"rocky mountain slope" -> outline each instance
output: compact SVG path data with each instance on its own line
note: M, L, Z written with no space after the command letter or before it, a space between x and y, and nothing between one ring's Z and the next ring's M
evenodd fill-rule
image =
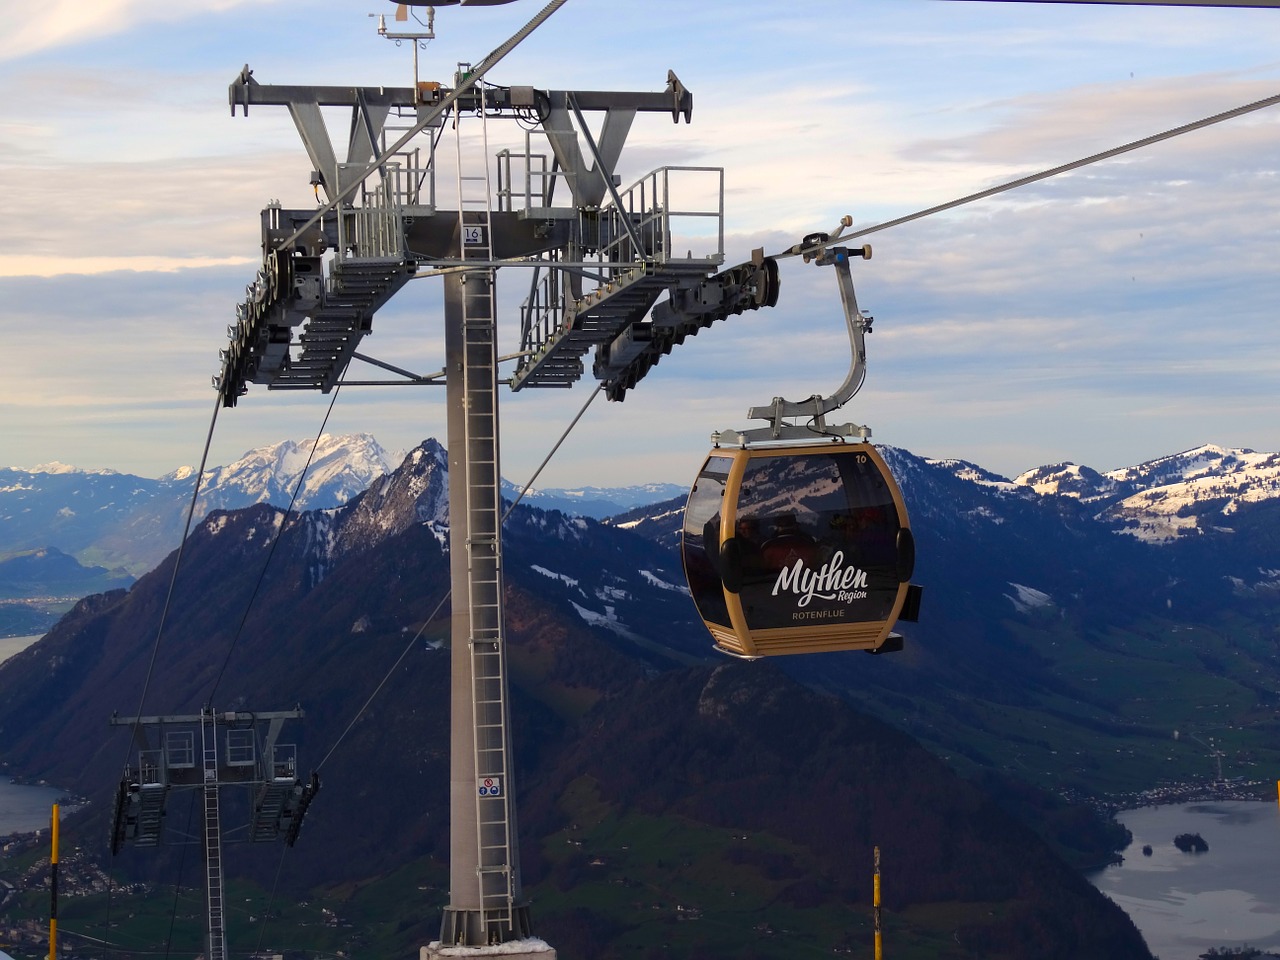
M1085 864L1104 850L1075 812L1047 803L1044 793L1113 798L1168 783L1210 779L1220 758L1225 775L1271 783L1280 764L1280 615L1276 549L1280 501L1264 496L1267 465L1240 454L1187 456L1181 465L1102 479L1066 466L1015 482L959 461L932 461L884 448L911 510L925 603L919 624L905 625L906 649L892 656L829 655L734 667L763 685L737 689L729 728L749 727L753 709L793 733L787 744L803 743L810 726L790 720L784 706L820 689L853 723L818 711L821 729L866 730L892 764L873 774L888 783L914 769L960 771L991 789L1006 824L1024 819L1062 855ZM762 811L787 808L796 798L770 792L776 783L835 790L796 755L777 759L756 727L737 753L702 724L710 644L688 601L673 544L682 498L604 524L552 511L517 509L507 528L508 611L526 818L536 842L525 854L552 932L601 956L643 928L632 885L666 883L679 856L681 882L662 888L662 903L680 902L724 874L749 877L758 911L838 909L822 897L839 885L794 885L806 876L829 877L819 849L772 823L749 851L733 849L733 836L755 836L733 796L715 790L744 768ZM423 632L370 714L357 723L322 774L357 784L355 796L307 826L318 852L297 851L305 876L339 883L345 876L344 843L393 850L438 878L443 807L424 802L444 779L445 656L434 648L446 639L444 453L430 441L346 506L289 517L267 506L208 516L191 537L146 713L192 709L192 703L267 710L302 702L309 716L298 738L305 757L322 755L420 628ZM86 737L112 710L135 711L173 558L128 590L90 598L31 650L0 667L0 756L11 770L93 790L115 782L129 748L123 741ZM1152 541L1124 534L1124 522L1104 512L1139 492L1189 484L1205 522L1178 536ZM982 956L1033 955L995 944L1087 941L1032 912L995 932L1016 910L992 909ZM942 899L901 906L920 943L954 943L955 926L942 933L927 921L961 909ZM1237 463L1234 509L1222 515L1203 479ZM944 766L883 735L870 715L926 745ZM651 843L656 816L666 852L653 863L617 851ZM698 907L730 912L742 890L718 888ZM612 784L634 782L634 770L663 770L638 798ZM815 806L794 813L817 824L835 815ZM660 930L664 937L694 937L697 925ZM629 897L602 911L601 890ZM819 925L866 923L838 912ZM281 537L259 586L257 579L277 531ZM851 782L866 774L859 766L839 775ZM1221 758L1197 745L1211 735ZM599 851L584 859L576 840Z
M882 446L907 500L917 544L916 580L926 589L919 624L901 626L907 649L869 667L864 657L785 658L780 667L805 683L831 690L905 730L962 768L999 773L1075 795L1128 795L1168 782L1201 779L1215 770L1202 749L1171 732L1191 729L1229 744L1227 775L1264 782L1280 762L1276 741L1280 651L1276 643L1280 595L1280 498L1240 501L1227 532L1218 522L1169 540L1149 541L1124 534L1120 523L1100 515L1096 499L1038 491L962 461L934 461ZM670 548L678 539L679 504L668 502L611 521Z
M898 871L887 904L901 937L944 957L1150 957L1126 917L992 800L901 734L836 698L808 691L768 664L710 663L709 643L692 614L670 549L592 520L520 508L507 530L508 618L526 873L543 933L569 953L612 958L673 945L677 955L790 957L797 942L826 953L866 939L867 870L871 844L881 845ZM348 506L289 517L266 505L209 515L188 541L150 686L144 686L174 556L131 588L86 599L40 643L0 666L0 754L10 772L42 777L93 796L89 819L67 827L68 843L104 836L106 801L132 751L127 734L104 726L109 714L186 712L205 702L222 709L270 710L302 703L308 715L292 730L305 766L319 764L325 784L289 862L288 889L318 885L336 899L401 867L420 864L431 904L443 901L439 865L446 850L448 652L436 648L447 636L447 559L440 539L445 476L442 450L430 441ZM279 852L241 847L226 859L239 872L269 883ZM126 853L115 868L150 875L179 856L171 849ZM401 952L422 939L411 921L387 936ZM889 659L857 656L857 667L880 676ZM344 736L365 699L386 679L381 693ZM399 892L418 913L424 894ZM780 939L761 931L783 927L796 932Z
M156 480L108 471L87 472L58 464L29 471L0 467L0 557L20 551L53 547L86 563L125 568L137 575L151 568L171 550L181 534L194 488L194 468L182 467ZM215 509L232 509L263 503L287 506L311 453L312 441L286 441L248 452L236 463L206 470L197 507L197 518ZM321 435L296 503L299 509L322 509L341 505L366 488L373 479L396 468L400 457L388 454L370 435L361 434L339 437Z
M86 562L142 573L154 566L173 546L180 534L193 491L194 467L181 467L155 480L107 470L87 471L54 462L27 470L0 467L0 558L23 551L51 548ZM262 502L285 508L292 502L298 511L325 509L343 505L402 462L403 452L389 453L368 433L339 436L324 434L315 442L289 440L248 451L233 463L206 469L197 506L197 518L215 509L231 510ZM647 483L618 488L532 489L521 500L526 505L599 519L676 495L683 488L667 483ZM504 480L503 495L513 501L521 489Z

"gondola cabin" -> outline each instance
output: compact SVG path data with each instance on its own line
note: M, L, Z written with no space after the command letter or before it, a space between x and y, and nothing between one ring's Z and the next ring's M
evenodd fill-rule
M682 557L691 595L719 650L742 657L854 650L878 651L900 648L900 638L890 632L897 619L915 620L922 590L909 582L914 566L914 544L902 496L885 462L871 445L859 441L800 446L712 449L687 500L682 538Z

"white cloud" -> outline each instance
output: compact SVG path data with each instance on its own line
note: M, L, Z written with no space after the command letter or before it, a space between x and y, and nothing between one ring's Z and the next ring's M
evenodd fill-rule
M149 23L180 21L209 13L220 13L241 6L259 6L276 0L100 0L87 3L80 0L48 0L35 4L13 0L0 0L0 22L6 23L6 30L0 36L0 61L10 60L92 39L115 36Z
M229 265L257 267L260 263L260 258L236 257L211 258L207 257L119 256L94 256L68 257L0 254L0 277L51 277L71 274L92 275L129 271L139 273L165 273L183 270Z
M263 108L230 120L225 87L246 60L263 83L408 83L408 53L376 38L362 8L340 1L114 3L0 6L14 30L0 40L0 178L6 183L6 230L0 236L0 318L17 371L0 390L6 449L16 462L64 461L163 472L198 455L213 398L208 385L226 324L259 259L258 212L269 198L307 207L309 163L284 109ZM663 163L725 166L730 264L759 245L772 253L850 212L860 225L887 219L1276 92L1280 21L1273 11L1193 11L893 0L818 0L795 10L762 0L743 0L729 17L715 5L574 0L495 71L494 82L599 89L661 90L669 65L695 93L694 123L674 125L665 113L637 117L621 169L624 183ZM860 304L876 316L867 385L845 414L872 425L877 439L933 455L958 455L1006 473L1065 458L1108 469L1207 441L1280 450L1280 422L1271 414L1280 358L1273 239L1280 227L1278 113L1268 111L963 209L869 237L877 255L854 267ZM546 485L687 478L705 453L712 428L744 426L747 406L833 389L849 363L832 273L789 261L778 308L717 323L669 355L621 406L598 401L539 483ZM444 432L442 389L344 389L329 430L368 430L393 447ZM427 373L441 367L439 286L420 280L380 313L363 351ZM534 468L594 384L503 397L505 473L521 480ZM223 412L214 446L229 454L314 429L330 397L274 394L255 386L240 408ZM423 76L447 80L457 59L477 60L530 15L515 4L487 9L441 8ZM508 269L501 282L504 350L512 349L526 274ZM493 141L523 147L522 131L493 123ZM330 123L337 140L346 137L346 116Z

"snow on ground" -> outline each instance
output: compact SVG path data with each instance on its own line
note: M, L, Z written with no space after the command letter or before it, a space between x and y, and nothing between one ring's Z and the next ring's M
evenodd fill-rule
M996 525L1004 524L1004 518L999 515L986 506L980 506L970 511L969 510L967 515L972 517L989 520Z
M688 594L689 590L686 586L673 584L661 579L650 571L646 570L640 570L639 573L647 582L656 587L667 590Z
M1148 543L1166 543L1179 537L1183 532L1192 533L1198 528L1197 518L1193 516L1179 516L1175 513L1160 513L1153 514L1136 513L1137 521L1134 525L1122 527L1120 531ZM1119 512L1119 516L1128 516L1126 512Z
M536 572L545 577L562 581L571 588L578 588L580 584L578 580L563 574L555 572L535 564L531 564L531 569Z
M1003 479L994 479L992 475L986 473L973 465L963 461L951 459L938 460L934 459L925 459L928 464L944 467L949 470L958 478L972 482L976 484L1000 490L1017 490L1017 484Z
M1016 591L1013 595L1005 594L1018 612L1025 613L1035 609L1054 605L1053 598L1048 594L1032 587L1010 582L1010 586Z
M647 521L655 521L682 514L684 509L672 510L657 514L649 515L641 519L616 524L617 529L632 529Z
M618 620L613 607L606 607L607 613L603 614L590 610L570 601L576 611L583 621L592 626L607 629L628 640L638 641L642 639Z

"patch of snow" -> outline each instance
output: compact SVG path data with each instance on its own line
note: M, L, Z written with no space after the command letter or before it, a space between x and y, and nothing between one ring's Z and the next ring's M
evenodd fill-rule
M592 626L605 628L626 639L635 641L641 639L617 619L612 607L607 608L609 613L603 614L587 609L574 602L569 601L583 621Z
M1180 516L1162 513L1144 513L1138 516L1126 517L1131 522L1119 530L1144 542L1155 544L1169 543L1185 533L1193 533L1198 529L1196 516Z
M679 515L683 510L671 510L656 514L652 514L646 517L636 520L619 523L613 525L618 529L632 529L647 521L663 520L670 517Z
M55 474L64 474L80 472L77 468L67 465L55 460L48 463L35 466L26 471L30 473Z
M952 459L939 460L926 458L925 462L931 465L945 468L958 478L983 486L999 490L1013 490L1018 487L1014 482L986 473L974 465L963 461Z
M999 525L1005 522L1003 517L996 513L986 506L980 506L968 512L968 516L985 519L992 521L994 525Z
M552 571L539 565L533 564L531 569L547 578L560 580L570 587L577 588L579 585L579 581L566 575Z
M639 573L645 580L653 586L663 589L682 593L689 594L689 590L687 586L674 584L668 582L658 577L650 571L646 570L640 570Z
M1035 609L1053 605L1054 601L1050 595L1032 587L1010 582L1015 595L1005 594L1018 612L1025 613Z

